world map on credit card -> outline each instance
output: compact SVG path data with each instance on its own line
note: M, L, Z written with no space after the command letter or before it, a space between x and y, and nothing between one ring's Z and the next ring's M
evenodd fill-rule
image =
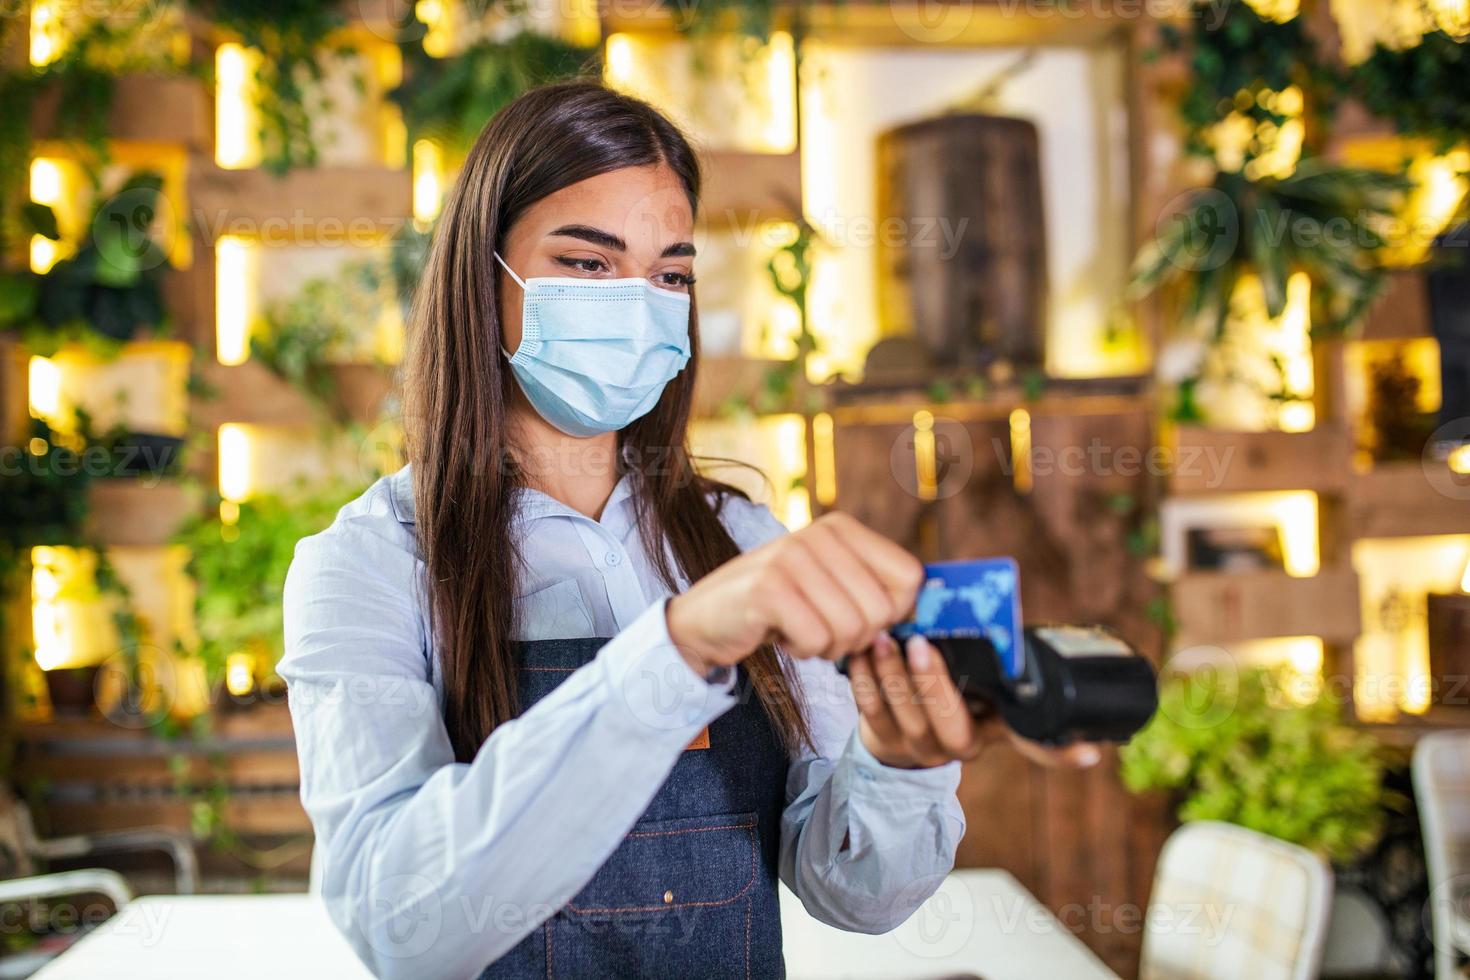
M925 565L926 581L917 598L914 619L894 628L893 634L901 640L918 632L932 639L986 637L998 652L1005 673L1013 679L1021 674L1022 662L1019 640L1022 625L1020 604L1018 566L1012 558L987 558Z

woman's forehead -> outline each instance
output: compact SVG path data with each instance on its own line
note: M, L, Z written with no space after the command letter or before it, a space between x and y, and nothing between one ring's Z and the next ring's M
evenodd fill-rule
M660 252L671 243L689 240L693 226L693 214L685 187L675 172L664 165L625 168L598 175L568 186L549 195L527 209L519 223L533 242L568 224L587 225L610 233L626 242L630 252Z

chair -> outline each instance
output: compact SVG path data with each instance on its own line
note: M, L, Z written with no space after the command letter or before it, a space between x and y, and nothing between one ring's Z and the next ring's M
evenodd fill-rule
M83 869L0 881L0 907L90 893L102 895L112 903L115 914L133 900L133 894L125 879L116 872L103 869ZM65 943L23 951L0 958L0 980L25 980L66 949L80 936L80 932L69 937Z
M5 825L0 834L0 877L29 873L32 863L95 857L107 854L134 853L141 851L158 851L170 856L174 867L174 891L178 894L193 894L198 884L198 864L192 841L188 835L174 829L161 827L127 829L42 839L36 832L28 807L12 799L4 798L0 800L0 819Z
M1318 975L1333 890L1332 873L1324 860L1306 849L1239 826L1209 821L1187 823L1170 836L1160 857L1146 920L1140 971L1141 980L1205 980L1250 977L1254 980L1308 980Z
M1470 952L1470 920L1463 909L1470 887L1470 731L1449 731L1430 734L1420 739L1415 749L1412 764L1413 785L1421 821L1430 890L1430 910L1436 979L1443 980L1458 977L1457 962L1463 952Z

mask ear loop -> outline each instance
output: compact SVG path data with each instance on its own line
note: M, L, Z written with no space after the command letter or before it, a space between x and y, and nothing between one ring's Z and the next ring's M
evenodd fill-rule
M494 257L510 276L522 289L524 294L526 288L526 283L511 268L500 255L497 251L493 252ZM501 344L501 349L504 356L509 360L514 355Z

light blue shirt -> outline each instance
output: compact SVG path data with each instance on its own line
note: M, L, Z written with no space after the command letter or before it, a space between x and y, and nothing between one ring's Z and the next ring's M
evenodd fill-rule
M619 483L596 521L536 491L520 490L513 528L525 562L517 589L518 639L612 636L597 656L521 716L496 728L471 763L456 763L442 717L443 677L426 622L409 471L403 469L343 508L330 528L299 543L285 586L285 677L301 763L302 799L316 831L320 890L333 919L371 969L382 977L471 977L509 950L578 892L619 845L692 739L736 702L730 682L710 683L691 670L668 639L664 609L669 594L641 546L628 480ZM861 932L887 932L908 917L950 871L965 822L956 797L958 763L927 770L898 770L878 764L856 735L857 712L848 684L826 660L800 660L795 664L815 746L791 761L781 830L780 875L812 915L833 926ZM747 551L785 532L766 507L732 497L720 516L739 546Z

